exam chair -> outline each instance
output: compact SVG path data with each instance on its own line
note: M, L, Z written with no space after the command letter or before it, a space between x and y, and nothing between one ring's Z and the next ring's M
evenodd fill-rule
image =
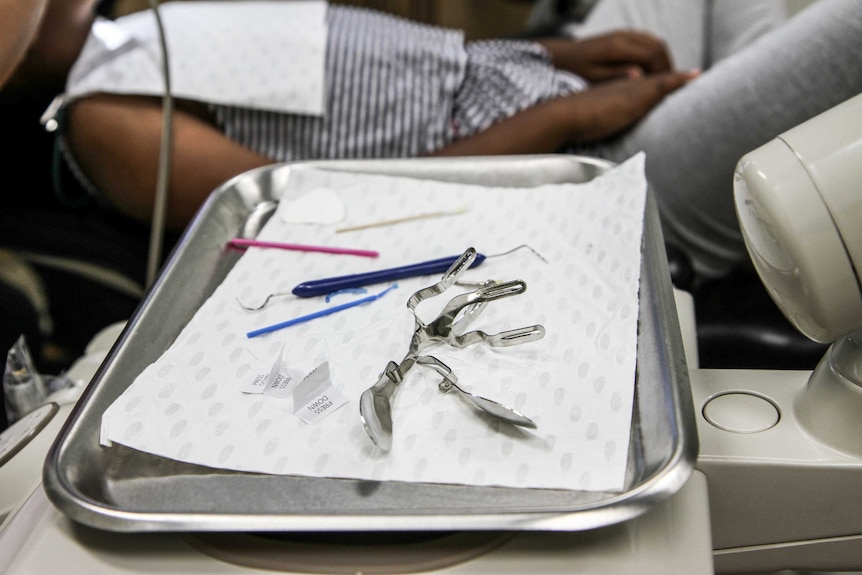
M93 206L78 210L25 207L5 207L0 214L0 248L27 271L27 277L16 285L3 285L11 296L0 300L3 316L7 321L3 331L4 357L12 343L4 340L24 334L40 373L59 374L82 354L91 338L105 326L130 318L143 296L148 242L148 230L117 215Z
M59 374L80 356L89 340L104 326L129 317L143 294L148 231L100 205L84 190L61 159L54 136L43 127L41 119L58 90L54 84L38 76L35 72L24 76L19 84L9 84L0 91L0 108L6 145L0 157L0 164L4 169L2 202L0 206L0 251L4 256L0 273L4 297L0 298L0 345L4 366L7 352L20 335L24 336L39 370L46 374Z

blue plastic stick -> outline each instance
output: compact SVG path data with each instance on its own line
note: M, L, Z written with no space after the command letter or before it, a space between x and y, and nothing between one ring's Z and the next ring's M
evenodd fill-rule
M327 308L283 322L254 330L247 333L247 337L250 338L269 333L285 328L335 313L347 309L377 300L393 289L397 288L397 284L393 284L388 288L377 294L356 300L343 304Z
M446 272L453 263L462 256L458 255L436 259L415 264L364 273L314 280L302 283L293 288L292 292L295 296L305 298L328 294L334 291L393 281L418 276L440 274ZM486 256L479 253L470 268L480 265L485 260Z

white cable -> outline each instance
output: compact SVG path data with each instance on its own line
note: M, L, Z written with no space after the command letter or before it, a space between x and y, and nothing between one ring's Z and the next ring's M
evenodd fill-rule
M162 255L166 211L169 188L171 148L172 144L172 125L173 103L169 70L167 45L164 30L158 8L157 0L147 0L155 16L159 35L162 55L162 69L164 80L164 92L162 106L162 128L159 155L157 181L154 202L145 286L148 288L152 286L158 271Z

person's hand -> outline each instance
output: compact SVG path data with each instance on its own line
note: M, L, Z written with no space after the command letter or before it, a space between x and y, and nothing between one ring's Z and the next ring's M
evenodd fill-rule
M550 52L554 67L572 72L593 83L603 82L620 78L667 73L673 70L672 60L664 41L653 35L642 31L624 30L578 40L564 39L547 39L539 42Z
M666 96L684 85L697 76L698 72L666 72L650 75L611 81L596 85L589 89L566 97L560 100L560 105L565 106L569 112L570 138L572 142L589 142L611 137L633 126Z

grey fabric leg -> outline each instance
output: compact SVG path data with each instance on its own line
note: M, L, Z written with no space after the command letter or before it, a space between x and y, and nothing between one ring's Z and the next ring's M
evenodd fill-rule
M759 38L784 24L788 18L786 2L773 0L710 0L707 18L707 40L704 69L738 51Z
M719 276L735 263L747 259L732 200L732 171L741 156L789 129L855 95L862 92L862 4L857 0L820 0L776 30L721 61L690 84L666 98L633 131L606 146L597 146L594 152L619 162L642 150L647 153L647 177L657 197L666 238L691 254L699 273Z

